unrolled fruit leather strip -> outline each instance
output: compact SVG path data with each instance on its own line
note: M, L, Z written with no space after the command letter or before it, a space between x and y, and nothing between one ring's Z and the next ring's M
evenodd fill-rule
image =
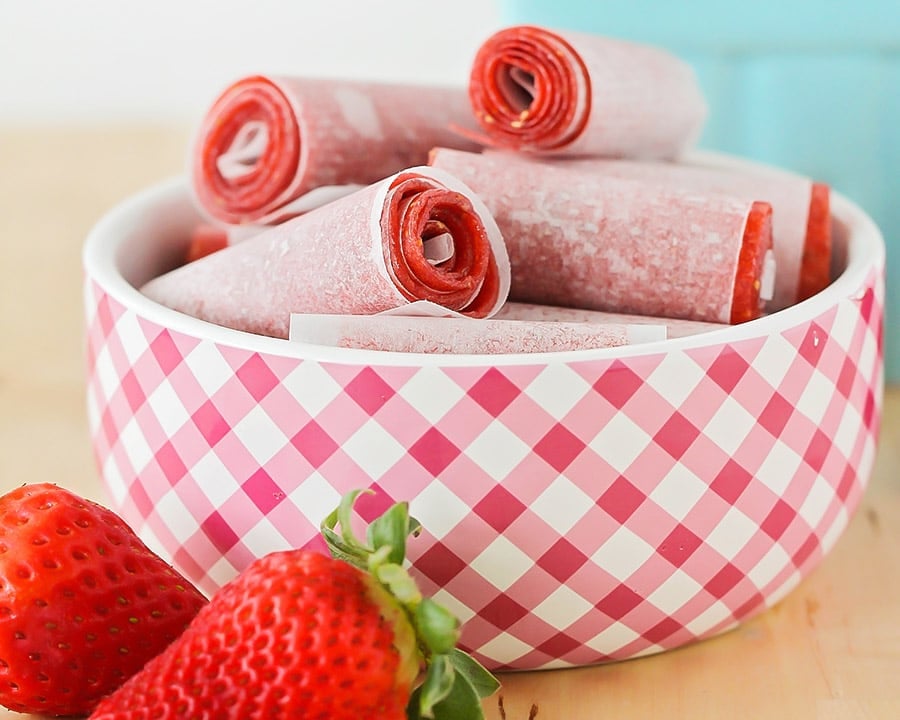
M207 111L197 131L190 159L192 186L198 204L212 218L229 224L274 224L309 209L303 198L313 191L352 184L367 185L408 167L425 164L430 147L440 144L474 150L474 144L448 128L452 123L473 126L465 89L317 78L250 76L238 80L224 90Z
M510 297L512 301L734 324L758 317L772 288L774 270L770 205L724 195L689 193L628 179L605 177L595 172L532 162L510 154L478 154L438 148L431 153L432 164L454 174L481 196L506 238L512 271Z
M771 203L773 210L772 225L774 257L778 268L772 300L766 305L769 312L783 309L824 289L830 281L831 244L830 186L791 172L747 162L740 167L725 167L713 163L713 157L704 165L695 160L676 162L645 162L596 158L572 158L549 161L569 167L602 173L607 176L624 178L678 188L686 192L721 193Z
M334 347L413 353L442 354L496 354L552 352L618 347L630 344L666 339L664 326L527 321L391 315L343 315L293 314L291 320L290 340Z
M469 82L469 98L474 116L484 134L479 139L491 146L532 153L624 157L663 158L676 156L693 144L700 135L707 116L707 105L692 68L687 63L663 50L646 45L589 34L523 25L506 28L490 36L479 48L472 63Z
M471 190L444 171L425 166L407 170L156 278L141 288L146 296L166 306L195 317L234 329L287 339L291 312L372 314L419 300L428 300L460 314L483 318L496 312L508 296L509 266L504 242L489 212Z
M529 303L508 302L495 314L494 319L543 322L585 323L615 325L645 325L665 328L666 338L671 339L691 336L729 327L727 324L622 313L617 313Z

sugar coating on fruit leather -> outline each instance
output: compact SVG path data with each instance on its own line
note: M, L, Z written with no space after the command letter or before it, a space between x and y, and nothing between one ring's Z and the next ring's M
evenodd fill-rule
M291 340L338 347L414 353L459 354L533 353L618 347L634 343L666 339L665 328L661 326L606 323L552 322L385 315L362 316L342 315L310 315L296 314L291 317Z
M305 207L301 198L315 189L352 184L367 185L409 167L425 163L429 149L439 144L472 149L474 144L449 129L449 125L472 125L465 89L391 84L338 79L250 76L231 84L210 107L198 130L192 153L190 171L195 197L205 212L222 222L269 224L300 213Z
M401 173L156 278L142 288L144 294L162 304L195 317L235 329L284 338L288 337L291 312L373 314L419 300L429 300L453 311L477 317L489 316L501 306L508 293L509 271L505 245L489 212L471 190L443 171L422 166Z
M773 251L778 271L775 276L773 298L767 305L769 312L783 309L822 290L829 282L831 251L830 186L785 170L755 165L738 168L728 168L685 162L660 162L597 158L568 158L552 161L559 166L596 172L608 177L626 178L650 184L677 188L686 192L729 194L746 199L768 202L773 207L772 225Z
M479 194L495 218L506 241L512 269L510 300L535 303L724 323L742 322L759 316L773 272L771 206L723 195L688 193L627 179L604 177L595 173L554 166L536 166L528 161L508 154L476 154L441 148L431 152L431 164L454 174Z
M676 156L693 144L699 136L707 115L707 106L691 66L678 58L658 48L606 37L527 26L514 26L495 33L482 44L473 61L469 82L469 96L474 114L489 145L533 153L661 158Z

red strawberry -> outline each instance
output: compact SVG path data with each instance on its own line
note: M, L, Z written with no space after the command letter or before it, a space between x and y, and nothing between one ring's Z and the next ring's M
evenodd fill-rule
M0 498L0 704L14 711L61 715L83 715L92 711L102 697L112 692L180 634L207 601L199 591L150 550L139 539L123 520L107 509L51 484L24 485Z
M153 718L188 718L198 720L302 718L306 720L396 720L427 717L468 720L482 717L480 698L494 692L498 684L479 664L455 648L459 621L437 603L423 598L402 566L406 536L419 525L408 517L406 504L397 504L369 526L368 545L364 545L349 532L349 512L358 493L350 493L322 527L339 560L303 550L276 552L254 562L244 573L222 589L176 642L98 706L91 720L141 720Z

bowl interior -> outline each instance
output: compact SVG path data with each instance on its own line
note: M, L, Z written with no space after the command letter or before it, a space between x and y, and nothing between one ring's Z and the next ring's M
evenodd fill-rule
M163 307L142 295L137 288L154 277L177 266L184 254L191 230L201 219L183 179L176 179L147 190L123 203L105 216L88 236L84 252L84 262L87 274L116 299L151 320L193 336L207 338L230 345L292 357L311 357L330 361L377 362L381 364L468 364L484 361L482 356L456 356L385 352L318 346L265 337L218 326ZM832 283L824 291L794 306L747 323L693 336L615 348L535 354L512 354L492 356L493 364L520 364L550 358L561 361L637 355L659 352L662 347L691 347L735 341L777 331L816 316L859 288L872 268L884 264L884 243L877 226L855 204L837 193L832 193L833 228Z

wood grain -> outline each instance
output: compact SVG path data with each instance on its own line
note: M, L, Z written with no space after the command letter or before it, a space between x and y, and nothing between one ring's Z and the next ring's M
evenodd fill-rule
M679 650L626 662L589 668L503 675L502 699L507 720L527 720L533 704L537 709L535 720L686 718L851 720L900 717L900 457L900 387L887 390L880 448L870 488L844 535L819 568L776 607L730 633ZM144 186L182 172L188 133L179 129L143 127L65 129L0 129L0 430L0 492L24 482L56 481L97 500L104 500L88 440L84 405L80 254L84 236L99 216L116 202ZM489 720L502 720L497 696L484 703ZM28 717L0 710L0 719Z

